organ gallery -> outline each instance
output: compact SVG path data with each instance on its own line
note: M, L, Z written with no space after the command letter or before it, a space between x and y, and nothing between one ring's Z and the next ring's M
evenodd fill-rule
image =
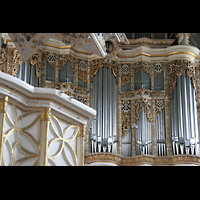
M199 129L200 125L200 78L199 64L200 56L198 34L188 33L1 33L0 75L0 118L1 135L0 142L0 165L83 165L87 166L102 165L114 166L155 165L200 165Z

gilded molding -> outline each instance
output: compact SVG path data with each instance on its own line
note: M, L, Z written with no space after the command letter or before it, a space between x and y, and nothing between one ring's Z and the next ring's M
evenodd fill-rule
M170 165L187 164L191 164L200 165L200 157L198 156L190 155L182 154L184 155L164 156L163 156L143 155L131 157L124 157L120 155L116 154L109 153L105 153L101 152L102 153L94 153L86 155L85 154L84 160L85 160L84 164L89 164L97 162L108 162L117 164L119 166L134 166L138 165L147 164L155 166L166 165Z

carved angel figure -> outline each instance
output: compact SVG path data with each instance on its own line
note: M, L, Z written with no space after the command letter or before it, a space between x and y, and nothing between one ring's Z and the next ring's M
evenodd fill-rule
M180 38L178 40L178 44L181 45L189 45L189 34L187 33L177 33L176 37Z

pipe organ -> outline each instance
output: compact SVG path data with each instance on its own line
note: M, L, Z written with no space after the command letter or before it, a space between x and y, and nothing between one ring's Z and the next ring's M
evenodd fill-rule
M172 141L173 155L182 154L186 154L199 155L199 140L198 127L197 106L195 90L193 87L191 78L189 77L188 76L185 68L182 69L183 73L182 71L183 75L177 78L177 82L173 92L173 97L171 102L172 130Z
M195 47L183 45L178 45L172 46L168 45L169 39L159 39L159 41L153 40L150 34L148 39L142 38L140 42L140 37L148 37L141 33L140 35L136 34L131 44L120 43L116 43L117 49L110 57L104 58L99 57L93 58L80 53L75 55L72 53L57 53L45 50L39 50L25 63L21 60L19 52L16 49L3 51L6 61L0 63L0 70L16 77L35 87L55 88L86 105L90 106L97 111L97 115L85 137L85 153L86 163L91 163L96 155L98 159L103 160L103 155L109 155L111 160L116 154L121 159L124 163L133 162L135 158L149 158L165 159L170 159L174 156L199 156L199 138L200 120L199 113L200 93L199 50ZM13 60L10 62L11 56ZM159 42L163 40L162 44Z
M98 72L93 79L92 98L92 109L93 107L97 111L97 115L96 119L93 123L92 129L91 144L92 152L115 152L116 150L116 115L116 104L117 106L116 91L117 86L116 83L116 79L113 74L111 69L106 67L102 67L104 68L99 68Z

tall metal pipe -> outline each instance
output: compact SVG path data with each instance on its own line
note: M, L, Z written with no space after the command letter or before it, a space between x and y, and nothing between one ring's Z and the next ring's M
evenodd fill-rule
M181 86L181 80L179 76L177 79L177 84L178 98L178 105L179 111L178 109L179 124L179 137L182 138L183 138L183 125L182 110L182 100L181 96L182 97L181 93L181 89L180 84Z
M182 101L183 105L183 112L184 122L187 122L188 115L188 111L187 107L188 108L187 93L187 89L186 78L188 78L185 72L186 71L184 71L182 79L183 79L182 81L183 97L183 103ZM189 130L188 123L184 123L184 126L186 135L186 139L189 139Z
M98 93L99 99L98 104L98 108L97 113L98 117L97 120L98 118L97 123L97 134L99 138L101 135L101 131L100 127L101 129L100 125L101 127L100 121L101 123L101 81L100 83L101 79L100 77L101 73L101 69L99 69L98 73L100 74L96 77L98 82L97 83Z
M109 125L109 129L110 127L109 132L109 136L112 137L113 133L113 126L112 128L113 124L112 117L114 113L113 114L113 110L112 101L114 104L114 101L116 101L115 95L112 95L112 93L114 89L114 84L112 83L114 79L114 75L113 77L112 72L110 68L109 70L110 74L109 79L110 84L109 99L109 118L110 116Z
M194 115L193 100L193 90L192 86L193 88L191 81L191 78L188 77L190 80L189 94L190 98L189 104L190 106L190 114L191 118L190 116L191 124L191 137L194 138L195 136L194 131L195 127L193 126L195 126L194 119Z
M105 125L104 129L105 127L104 134L105 138L108 138L108 131L107 133L108 127L107 128L108 124L108 68L106 67L104 67L105 75L105 88L104 86L105 94L105 99L104 97L105 101L105 111L104 109L105 113L105 116L104 121Z
M195 126L195 138L198 138L198 121L197 108L197 104L195 91L193 88L193 95L194 109L194 118L195 124L194 122Z
M110 68L108 68L107 71L107 138L110 137L110 123L111 125L110 116L111 115L110 108L111 106L110 101L110 97L111 99L110 93L111 87L110 80L112 80L112 78L110 72Z

